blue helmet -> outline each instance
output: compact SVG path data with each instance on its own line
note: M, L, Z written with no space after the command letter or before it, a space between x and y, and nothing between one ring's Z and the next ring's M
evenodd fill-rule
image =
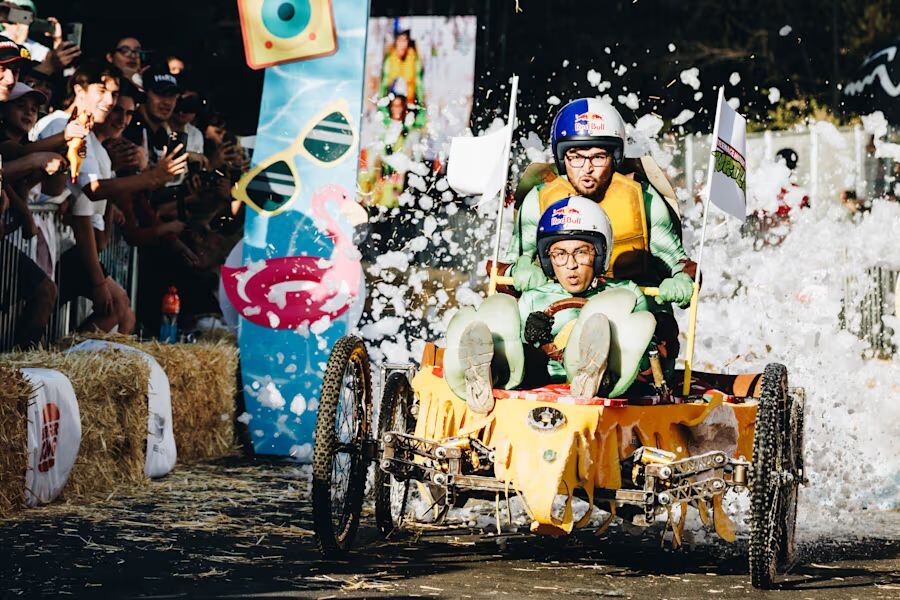
M561 108L554 119L551 130L551 144L556 165L560 174L565 175L564 155L568 149L582 147L600 147L610 150L613 156L613 165L616 169L621 163L624 155L625 133L625 124L619 112L609 103L598 98L581 98L570 102Z
M549 257L549 248L555 242L566 239L577 239L593 244L596 254L593 267L595 276L599 277L608 270L612 252L613 238L612 225L604 209L596 202L580 196L571 196L555 202L544 211L539 222L537 232L537 252L543 272L550 278L554 275L553 267Z

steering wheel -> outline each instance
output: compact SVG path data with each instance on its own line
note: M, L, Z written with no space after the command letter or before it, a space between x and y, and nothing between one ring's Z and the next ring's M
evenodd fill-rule
M571 297L556 301L543 311L548 317L554 317L558 312L568 309L581 308L586 304L588 300L582 297ZM556 338L555 340L542 345L541 348L551 360L561 361L563 357L564 348L559 348L556 344Z

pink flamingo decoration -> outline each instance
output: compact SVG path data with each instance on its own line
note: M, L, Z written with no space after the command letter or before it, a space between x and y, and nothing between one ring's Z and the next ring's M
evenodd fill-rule
M255 324L276 329L291 329L323 323L326 330L332 319L346 312L356 299L362 278L362 270L357 249L329 212L328 205L336 205L341 211L353 202L346 190L336 185L328 185L315 192L310 203L317 226L324 225L324 231L334 244L331 257L305 256L283 257L261 260L240 268L222 267L222 278L226 294L240 314Z

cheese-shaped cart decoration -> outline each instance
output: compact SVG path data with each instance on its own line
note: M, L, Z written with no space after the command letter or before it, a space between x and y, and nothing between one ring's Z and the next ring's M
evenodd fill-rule
M495 406L487 415L471 412L443 379L442 350L428 343L420 366L383 365L383 390L377 427L373 422L372 382L368 353L361 339L346 335L335 344L326 369L320 401L314 457L313 506L318 545L329 556L349 549L360 520L368 461L377 461L374 492L376 522L385 537L423 517L440 520L449 508L464 505L470 498L495 501L499 528L501 502L518 494L531 519L530 532L558 537L588 524L592 511L575 517L571 499L578 497L611 514L602 527L616 516L647 527L659 521L672 530L674 543L679 544L689 506L698 509L703 522L729 543L735 539L735 527L722 506L726 492L749 490L751 501L749 557L754 586L770 587L780 567L793 561L798 486L803 478L802 449L803 389L787 389L787 368L778 364L768 364L763 373L746 375L693 374L691 392L687 397L666 393L613 399L573 397L564 383L531 390L494 390Z

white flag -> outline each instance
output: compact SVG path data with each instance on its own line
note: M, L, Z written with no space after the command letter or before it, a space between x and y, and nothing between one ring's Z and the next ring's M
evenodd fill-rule
M472 137L452 137L448 161L447 179L451 188L459 194L469 196L482 195L484 200L488 201L502 191L506 180L510 138L510 127L509 123L498 130L482 136Z
M724 88L720 87L713 136L713 142L709 165L708 189L709 199L723 211L744 221L746 217L746 119L724 101Z

